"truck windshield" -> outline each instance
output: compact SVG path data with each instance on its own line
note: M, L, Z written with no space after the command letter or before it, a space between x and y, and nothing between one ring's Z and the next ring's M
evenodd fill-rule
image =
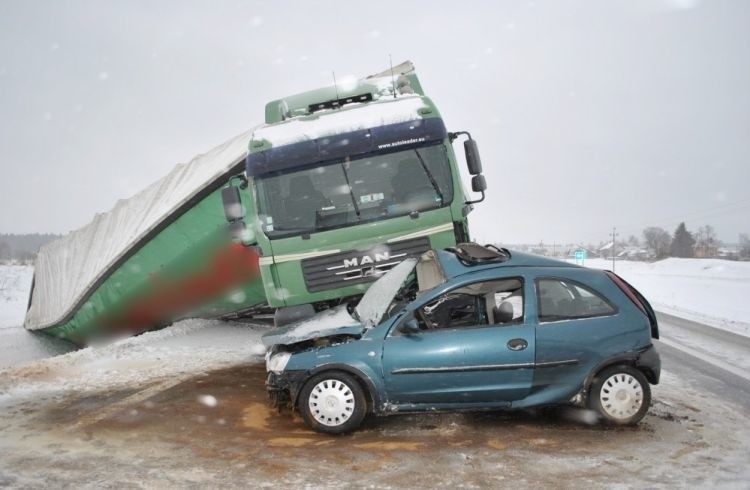
M256 178L255 184L258 197L258 211L264 233L270 238L279 238L354 225L365 222L406 215L414 211L423 211L449 205L453 198L453 188L447 150L442 144L420 148L324 163L316 167Z

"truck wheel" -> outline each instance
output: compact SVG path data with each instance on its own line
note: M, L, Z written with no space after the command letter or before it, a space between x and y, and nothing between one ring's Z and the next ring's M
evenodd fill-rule
M589 407L595 410L609 423L617 425L634 425L643 419L651 403L651 396L650 387L644 375L637 369L624 365L617 365L605 369L596 375L591 386L589 397Z
M331 434L340 434L352 431L359 427L366 413L366 398L363 390L357 381L351 375L341 372L324 372L310 378L304 386L299 396L298 407L303 419L310 428L319 432Z

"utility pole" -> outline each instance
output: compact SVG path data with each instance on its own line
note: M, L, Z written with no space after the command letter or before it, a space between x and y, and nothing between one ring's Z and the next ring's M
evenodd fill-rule
M615 263L616 243L616 238L618 235L616 232L616 227L613 227L612 232L612 271L615 272Z

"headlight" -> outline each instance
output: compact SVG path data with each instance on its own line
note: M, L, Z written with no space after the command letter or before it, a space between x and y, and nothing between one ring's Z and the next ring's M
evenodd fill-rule
M266 367L267 371L271 372L278 373L282 372L285 368L292 354L288 352L280 352L276 353L268 352L266 355Z

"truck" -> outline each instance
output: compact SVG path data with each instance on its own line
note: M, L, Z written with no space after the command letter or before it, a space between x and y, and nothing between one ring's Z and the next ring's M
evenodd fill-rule
M24 327L29 330L42 332L85 345L101 337L133 335L189 317L231 318L274 313L277 325L334 306L362 294L377 277L401 261L432 248L444 248L469 240L467 216L475 203L483 199L486 188L476 143L467 132L448 132L434 103L426 97L412 63L406 62L376 75L270 101L265 108L265 123L235 136L216 148L174 168L169 174L128 199L121 199L111 211L97 214L92 222L39 249ZM476 199L471 200L463 188L452 143L462 137Z
M270 101L265 108L265 124L255 129L250 138L244 179L227 187L223 195L227 217L240 240L258 249L260 272L268 306L276 310L276 325L309 315L363 293L372 281L408 257L418 257L429 249L442 249L470 240L467 217L474 204L483 200L486 187L476 143L466 131L448 132L436 105L426 95L410 61L358 81L343 83ZM462 135L473 191L481 195L472 201L463 187L452 143Z

